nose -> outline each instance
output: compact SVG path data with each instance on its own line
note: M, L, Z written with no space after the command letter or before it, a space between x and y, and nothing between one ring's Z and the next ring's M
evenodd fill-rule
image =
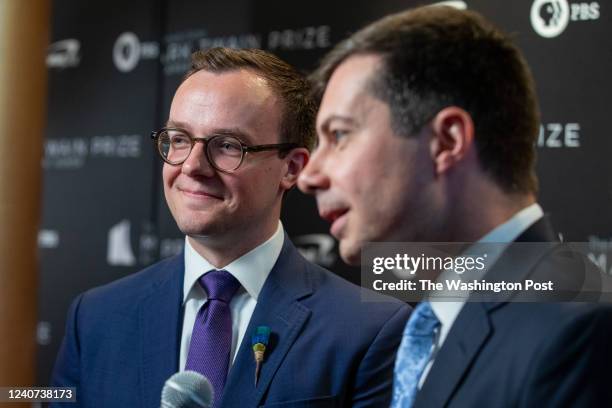
M298 180L298 187L303 193L315 195L317 191L329 189L330 180L325 169L325 159L323 151L319 150L315 150L306 166L300 174Z
M186 175L191 176L198 176L213 177L216 171L212 166L206 154L206 142L195 143L187 158L183 163L181 167L181 172Z

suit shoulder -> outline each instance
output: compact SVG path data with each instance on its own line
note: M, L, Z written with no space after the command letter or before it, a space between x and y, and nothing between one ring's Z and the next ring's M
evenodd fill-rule
M581 302L545 302L541 303L509 303L492 314L494 320L505 326L511 327L514 334L523 333L532 342L539 342L535 339L541 337L542 342L547 343L552 338L559 337L560 333L575 331L581 331L596 324L612 327L612 305Z
M183 274L183 258L181 254L177 256L165 259L134 273L111 282L88 290L83 294L83 298L88 304L95 303L93 304L101 303L107 306L109 302L133 301L134 299L147 293L150 289L169 281L173 278L179 278L174 274Z
M313 280L313 285L318 296L326 298L326 303L338 304L342 304L343 308L357 312L364 313L370 316L374 314L386 315L388 316L394 314L400 310L408 315L411 309L406 303L395 298L361 287L318 265L308 262Z

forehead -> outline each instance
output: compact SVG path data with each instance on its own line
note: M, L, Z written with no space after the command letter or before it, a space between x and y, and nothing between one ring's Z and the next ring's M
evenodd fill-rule
M322 122L330 115L341 115L356 114L356 110L363 110L368 101L372 99L372 96L368 89L372 77L381 66L382 60L380 56L372 54L352 56L343 61L333 72L327 84L322 100L317 121Z
M278 99L266 80L253 72L246 70L235 70L222 73L213 73L206 71L199 71L187 78L179 87L174 96L170 110L169 120L170 124L178 124L194 132L203 133L220 129L237 128L248 134L262 131L275 132L279 128L281 107Z

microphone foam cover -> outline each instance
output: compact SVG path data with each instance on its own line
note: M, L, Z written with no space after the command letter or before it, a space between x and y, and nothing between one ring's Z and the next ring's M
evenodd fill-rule
M181 371L170 377L166 382L162 390L161 405L162 408L209 408L213 402L213 389L208 379L199 373L194 371Z

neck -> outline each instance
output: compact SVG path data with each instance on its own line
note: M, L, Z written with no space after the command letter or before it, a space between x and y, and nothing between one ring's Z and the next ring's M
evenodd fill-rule
M518 212L524 208L536 202L535 196L531 194L510 194L505 192L493 183L480 184L476 189L464 192L462 199L455 201L459 205L454 205L450 218L452 227L448 230L452 233L451 241L460 242L475 242L492 230L507 221Z
M278 226L278 218L275 223L260 229L249 235L247 231L240 231L237 237L235 233L230 237L192 236L188 236L189 242L195 251L216 268L222 268L244 255L265 242L273 236Z

